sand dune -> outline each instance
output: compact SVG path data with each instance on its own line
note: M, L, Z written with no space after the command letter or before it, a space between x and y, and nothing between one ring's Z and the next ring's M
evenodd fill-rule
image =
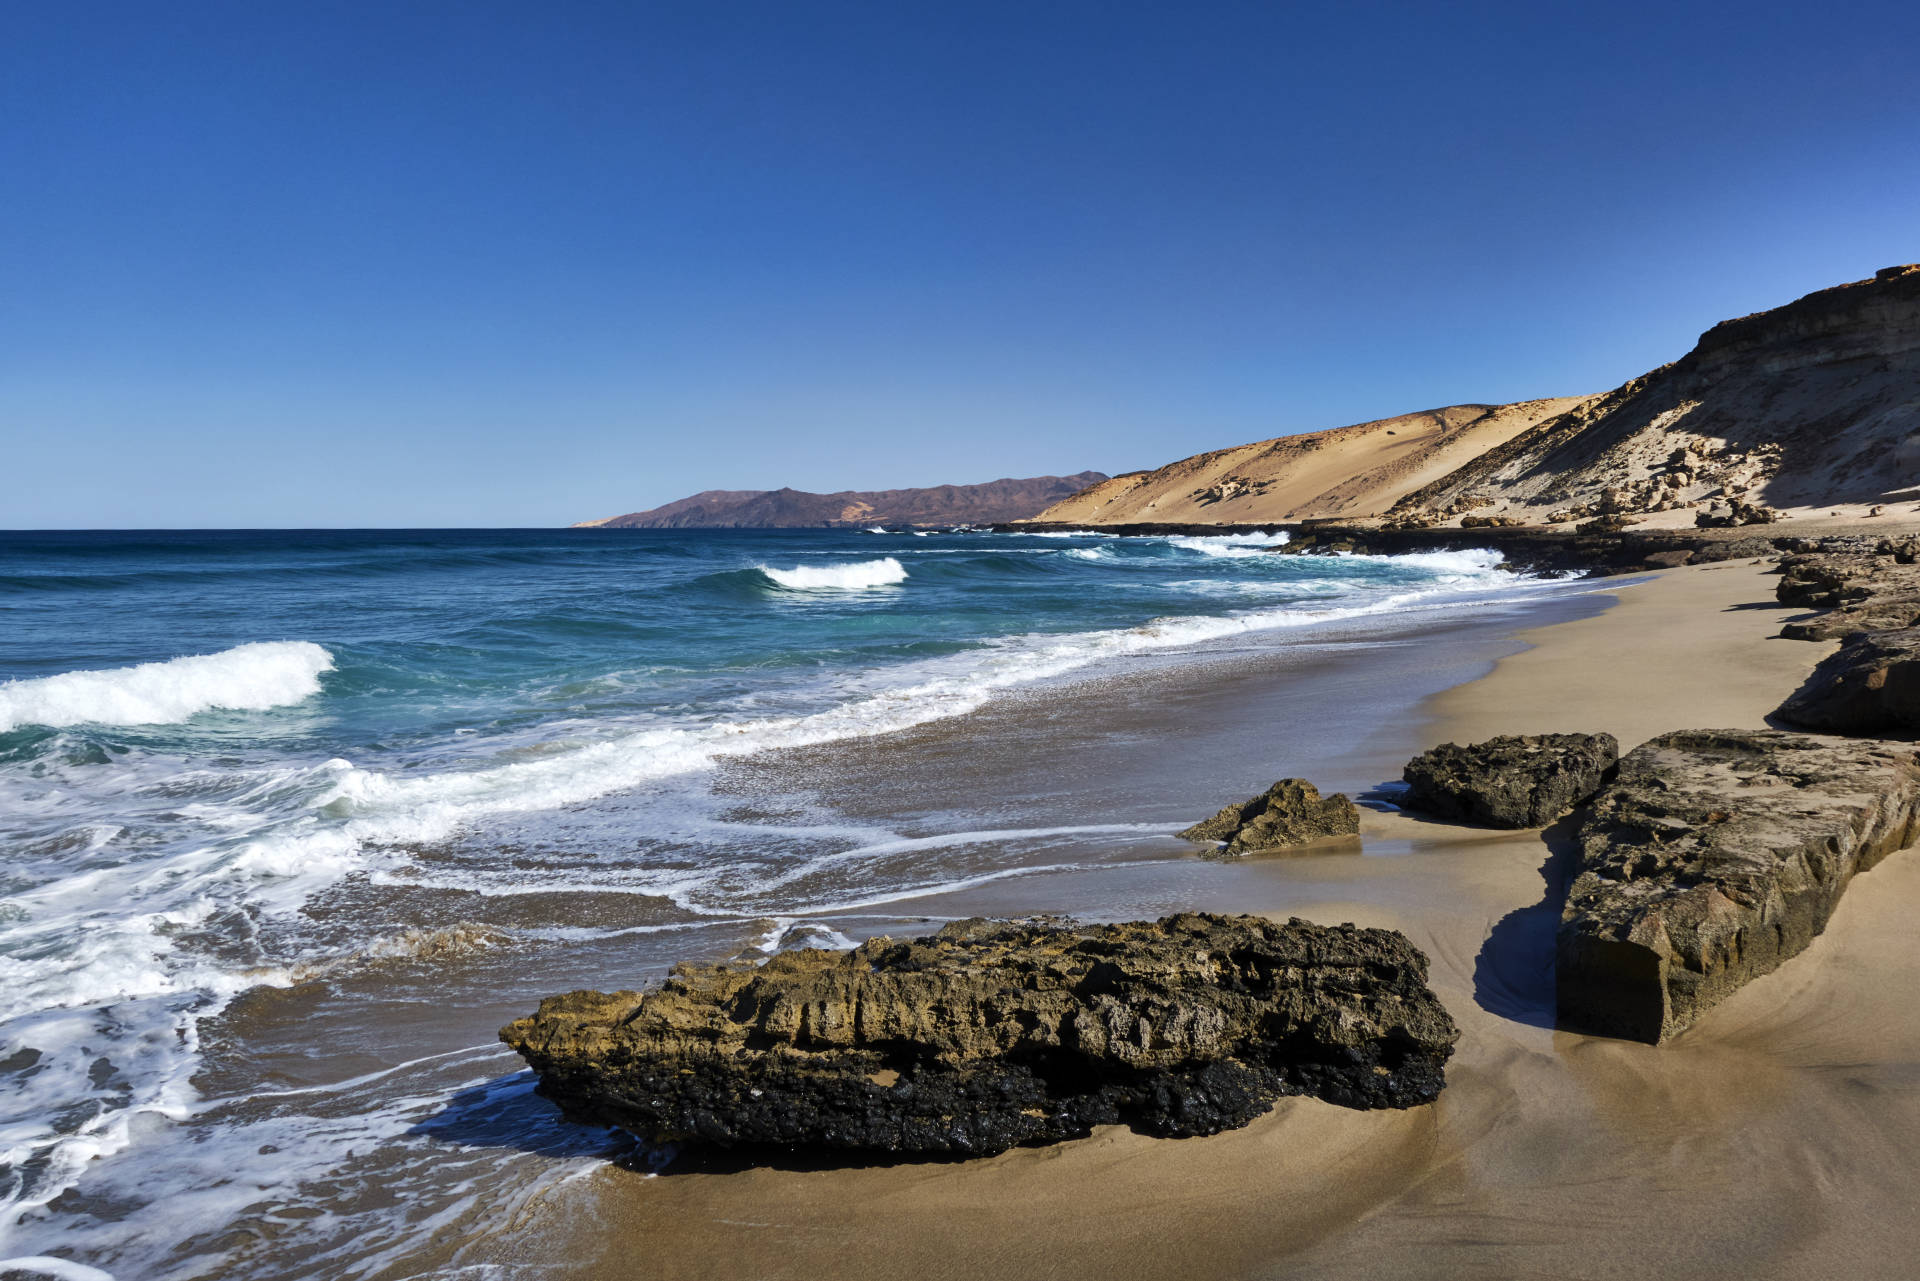
M1117 477L1057 503L1036 520L1100 525L1162 521L1225 523L1380 517L1421 525L1453 523L1468 515L1538 526L1613 514L1652 528L1692 526L1701 517L1876 518L1876 509L1920 502L1920 265L1907 265L1711 328L1689 354L1603 395L1493 407L1468 405L1197 455L1156 471Z
M1101 482L1047 509L1036 520L1093 524L1166 521L1221 523L1256 523L1326 517L1379 517L1408 494L1435 481L1543 421L1584 403L1584 398L1559 398L1504 405L1459 405L1318 432L1273 439L1197 455L1150 472L1132 473Z

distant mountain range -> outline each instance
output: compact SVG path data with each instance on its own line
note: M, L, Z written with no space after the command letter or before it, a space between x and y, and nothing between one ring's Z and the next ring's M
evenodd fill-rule
M1079 491L1109 479L1105 472L1087 471L1075 475L1009 479L970 485L948 485L880 491L844 491L823 495L787 488L770 491L707 491L653 509L575 524L574 528L762 528L893 525L942 525L1004 522L1029 518Z

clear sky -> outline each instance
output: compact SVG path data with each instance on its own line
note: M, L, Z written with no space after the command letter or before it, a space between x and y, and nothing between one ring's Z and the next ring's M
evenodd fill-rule
M559 524L652 506L706 488L877 488L1156 465L1205 449L1445 404L1600 391L1683 353L1709 324L1920 256L1920 5L1905 3L1023 3L783 0L46 3L0 9L0 527Z

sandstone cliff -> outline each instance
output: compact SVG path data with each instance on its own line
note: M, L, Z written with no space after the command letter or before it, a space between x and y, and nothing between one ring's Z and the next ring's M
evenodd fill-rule
M1465 406L1218 451L1100 484L1042 512L1040 520L1095 524L1159 521L1254 523L1332 517L1351 520L1384 515L1397 523L1560 523L1598 518L1657 527L1760 522L1777 514L1868 516L1877 507L1920 499L1920 265L1907 265L1711 328L1689 354L1601 396L1494 407Z
M654 509L578 523L575 528L767 528L894 524L941 525L1008 522L1032 517L1047 506L1087 486L1107 480L1106 474L1089 470L1075 475L998 480L981 484L819 494L787 488L774 491L707 491Z

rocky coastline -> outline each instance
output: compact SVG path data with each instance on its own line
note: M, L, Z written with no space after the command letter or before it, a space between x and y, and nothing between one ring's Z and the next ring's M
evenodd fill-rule
M1747 528L1575 530L1541 526L1503 526L1386 528L1377 522L1304 521L1243 524L1151 523L1101 525L1098 532L1122 537L1153 536L1288 535L1288 542L1273 549L1273 554L1339 554L1398 555L1422 552L1492 549L1501 553L1507 565L1526 572L1610 576L1810 550L1857 539L1857 535L1808 536L1784 533L1775 525L1764 535ZM1023 522L992 526L996 532L1065 531L1083 525Z
M1075 1137L1117 1122L1154 1135L1197 1136L1247 1124L1280 1098L1301 1093L1357 1108L1415 1107L1439 1096L1455 1024L1425 983L1428 959L1400 933L1191 914L1149 923L961 922L920 940L875 939L848 952L801 950L754 963L678 967L658 990L557 996L501 1031L569 1116L663 1140L964 1157ZM1816 612L1787 624L1784 635L1845 642L1776 713L1778 723L1829 732L1700 729L1666 733L1624 754L1609 734L1509 735L1466 746L1445 743L1408 762L1405 809L1451 823L1538 829L1568 814L1577 867L1557 914L1556 1023L1565 1029L1653 1043L1670 1041L1737 989L1806 950L1855 878L1920 834L1920 749L1881 737L1919 731L1920 635L1907 611L1920 596L1920 542L1843 535L1757 537L1737 530L1572 532L1291 526L1285 553L1392 552L1495 545L1519 568L1617 574L1759 557L1780 561L1779 601ZM1351 801L1289 778L1181 833L1233 856L1359 830ZM1174 534L1192 526L1150 526L1112 532Z

